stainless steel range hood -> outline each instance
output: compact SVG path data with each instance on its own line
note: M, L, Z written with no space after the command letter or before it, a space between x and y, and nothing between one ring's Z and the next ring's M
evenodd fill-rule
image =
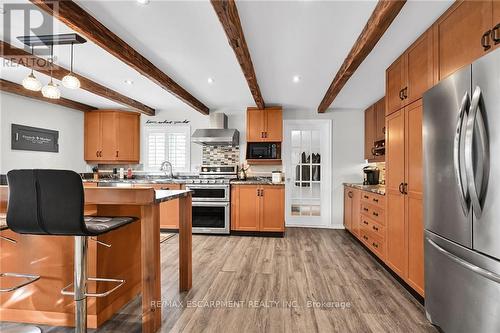
M192 136L191 141L202 145L226 145L235 146L239 144L239 131L235 129L227 129L227 116L223 113L214 113L210 115L210 128L206 129L199 129L195 130Z

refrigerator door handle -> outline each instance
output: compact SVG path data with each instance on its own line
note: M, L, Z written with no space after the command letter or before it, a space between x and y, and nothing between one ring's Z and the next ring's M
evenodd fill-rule
M455 134L454 145L454 168L456 180L458 187L460 202L465 216L469 215L470 204L470 200L469 193L467 185L463 186L465 185L462 179L462 166L460 162L460 158L463 151L462 137L463 133L463 127L464 117L468 114L468 110L470 101L469 93L467 91L463 96L459 112ZM465 184L467 184L467 179L466 177Z
M488 279L497 283L500 283L500 275L494 273L475 265L468 262L449 252L441 247L432 240L426 237L427 242L437 250L444 255L453 261L461 266L474 272Z
M489 144L488 135L481 105L481 89L477 86L475 89L472 99L468 117L465 142L465 161L469 192L475 215L479 220L482 214L484 200L488 183L489 171ZM481 188L479 194L475 181L476 177L473 166L473 141L475 134L475 126L477 122L478 127L478 131L481 153L482 158L479 159L477 169L481 174Z

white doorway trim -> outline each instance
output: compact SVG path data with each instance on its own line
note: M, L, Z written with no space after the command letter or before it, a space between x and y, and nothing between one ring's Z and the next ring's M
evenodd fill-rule
M285 198L285 216L286 226L293 227L332 228L332 213L331 209L332 201L332 144L332 119L309 120L284 120L283 162L283 168L285 172L286 181ZM292 192L295 186L294 180L296 168L292 160L292 141L291 134L293 130L316 130L320 131L320 152L321 156L320 169L320 216L292 216Z

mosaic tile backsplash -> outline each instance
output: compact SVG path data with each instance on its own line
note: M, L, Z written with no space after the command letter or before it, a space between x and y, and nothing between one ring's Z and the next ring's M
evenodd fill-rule
M221 146L207 145L203 146L202 157L202 165L230 165L239 164L239 146Z

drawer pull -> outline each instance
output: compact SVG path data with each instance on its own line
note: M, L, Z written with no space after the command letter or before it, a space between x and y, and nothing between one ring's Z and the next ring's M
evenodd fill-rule
M372 245L376 248L378 248L378 244L376 243L372 243Z
M368 240L368 237L367 236L363 236L364 239L367 240Z
M375 212L372 213L372 214L377 217L379 216L379 214Z
M364 196L365 199L369 199L369 197L365 195Z
M379 200L375 198L372 200L377 203L379 202Z
M363 221L363 224L368 225L369 223L367 221Z
M364 206L363 210L367 212L369 211L367 207L366 209Z
M375 226L372 226L372 227L375 231L379 231L379 228Z

